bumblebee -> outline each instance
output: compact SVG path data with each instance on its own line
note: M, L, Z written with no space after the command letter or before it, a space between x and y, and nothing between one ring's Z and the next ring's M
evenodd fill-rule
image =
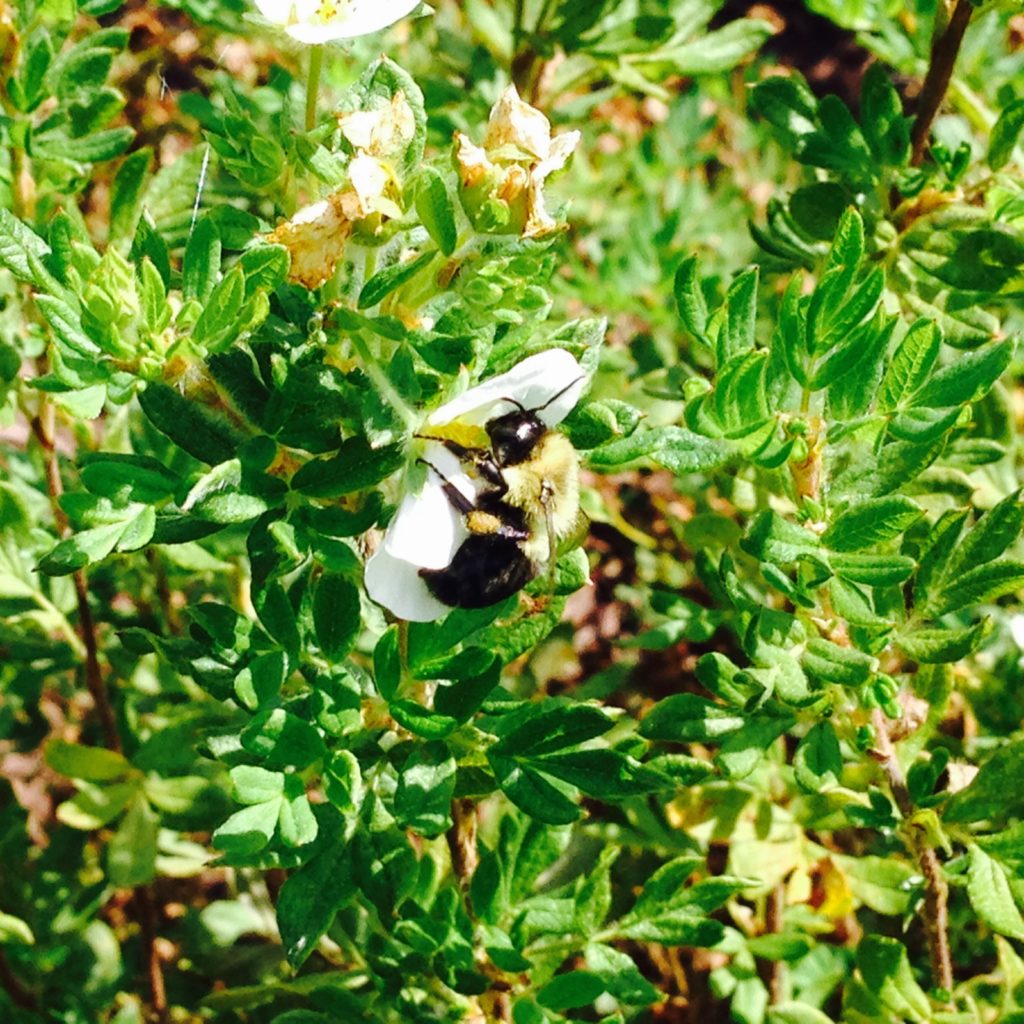
M447 438L435 438L472 470L481 485L472 501L429 462L425 464L440 478L447 500L462 517L469 533L446 568L418 570L432 595L451 607L482 608L506 599L531 581L545 564L553 575L558 543L578 531L582 517L579 504L579 465L576 451L565 436L547 426L537 414L579 382L574 381L542 406L529 410L513 398L502 399L517 408L490 420L484 426L491 447L470 448Z

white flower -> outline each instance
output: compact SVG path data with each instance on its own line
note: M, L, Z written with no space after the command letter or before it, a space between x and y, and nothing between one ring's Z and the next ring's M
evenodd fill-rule
M559 227L546 208L543 187L548 177L565 166L578 144L581 136L578 130L552 137L550 123L544 114L521 99L511 84L502 93L490 112L488 125L482 146L477 146L461 132L455 132L455 162L462 183L464 204L470 217L480 219L478 208L485 199L507 209L508 230L520 232L526 237L541 237Z
M411 13L419 4L421 0L255 0L256 6L264 17L299 42L314 45L371 34L386 28Z
M358 225L373 226L366 219L376 215L392 218L401 216L402 211L391 196L398 193L398 187L390 168L375 157L359 154L350 161L348 171L351 187L334 192L325 198L300 209L290 220L282 222L266 237L269 242L282 245L288 250L290 257L289 279L313 290L331 278L353 232Z
M407 621L434 621L452 610L432 595L418 570L446 568L469 533L461 515L452 507L437 472L414 462L406 478L418 480L417 488L406 493L377 550L365 566L365 586L372 599ZM552 349L527 358L508 371L476 385L434 411L426 420L421 432L449 437L467 445L489 443L482 427L490 420L512 410L515 403L534 411L549 428L561 422L578 402L584 387L584 374L577 360L564 349ZM471 501L475 500L479 481L470 476L457 457L437 441L427 441L419 454Z

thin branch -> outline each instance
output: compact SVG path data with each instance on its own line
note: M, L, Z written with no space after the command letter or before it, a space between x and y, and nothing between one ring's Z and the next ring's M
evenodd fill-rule
M765 934L780 934L784 928L785 886L780 881L769 894L767 898L765 917ZM761 976L769 992L769 1001L773 1005L783 1002L785 997L785 962L779 959L764 961Z
M23 1009L30 1011L38 1010L36 999L32 993L13 972L2 950L0 950L0 985L14 1004Z
M912 822L914 807L903 772L890 737L887 721L879 709L874 709L872 719L876 736L874 754L886 775L893 797L906 825L903 833L912 852L916 857L924 877L924 903L923 922L930 953L933 981L937 987L951 993L954 982L948 932L948 889L937 854L929 842L923 829Z
M452 800L451 809L453 824L446 834L453 872L463 893L467 908L471 911L469 900L469 887L478 864L476 804L473 800L465 798Z
M163 971L156 944L157 930L157 920L156 909L149 886L141 885L135 889L135 901L138 911L144 955L152 1009L160 1022L166 1021L168 1008Z
M85 672L86 684L99 717L106 745L110 750L121 751L121 742L116 719L99 659L99 648L95 623L90 606L87 581L83 570L77 570L73 575L77 606L79 631L85 650ZM45 476L50 503L58 534L63 538L69 535L71 526L60 504L60 498L63 493L63 483L60 475L59 456L55 442L55 410L44 394L40 394L38 414L31 422L32 430L43 451Z
M963 38L974 9L970 0L956 0L956 4L945 28L933 35L929 66L922 88L916 117L912 130L912 151L911 164L918 167L923 161L933 122L946 95ZM942 5L941 0L935 17L941 17Z

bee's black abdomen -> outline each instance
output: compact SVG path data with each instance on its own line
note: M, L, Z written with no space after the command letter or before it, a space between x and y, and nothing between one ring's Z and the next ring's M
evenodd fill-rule
M452 607L481 608L497 603L518 591L533 578L536 569L515 540L495 534L471 535L464 541L447 567L439 570L420 569L419 573L432 594L443 603Z

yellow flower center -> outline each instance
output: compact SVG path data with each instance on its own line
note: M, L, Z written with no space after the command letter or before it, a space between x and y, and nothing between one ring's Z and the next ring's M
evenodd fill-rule
M322 0L315 13L315 18L324 25L336 19L341 15L348 14L351 7L351 0Z

